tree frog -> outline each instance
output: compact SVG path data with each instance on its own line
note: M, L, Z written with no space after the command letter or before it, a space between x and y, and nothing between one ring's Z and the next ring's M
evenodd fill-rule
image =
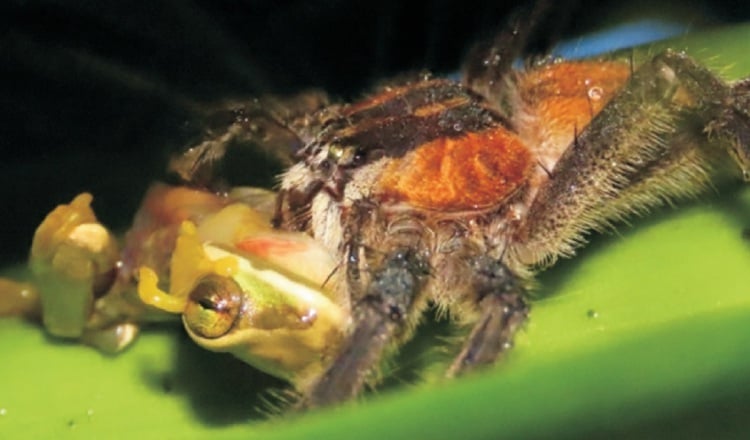
M235 189L225 196L188 188L155 185L147 194L130 230L125 235L121 249L112 233L99 223L90 206L93 196L83 193L68 204L57 207L46 217L35 233L29 264L33 276L30 284L0 279L0 315L40 316L46 330L54 336L78 340L108 352L118 352L132 343L141 323L172 319L180 315L189 335L197 344L211 351L228 352L257 368L299 386L319 374L338 350L348 324L349 315L347 302L333 295L325 282L336 270L336 262L327 251L306 234L272 230L270 218L274 194L264 190L245 188Z

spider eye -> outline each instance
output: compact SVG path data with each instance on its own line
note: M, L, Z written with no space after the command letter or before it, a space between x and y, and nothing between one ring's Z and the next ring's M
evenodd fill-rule
M202 337L211 339L221 337L230 331L240 311L242 294L242 288L231 278L214 275L208 275L199 281L190 293L188 303L183 316L186 324L190 330Z
M348 167L357 167L362 165L368 160L368 152L364 149L360 147L350 146L343 146L336 144L331 144L328 148L328 159L339 166Z
M365 163L367 158L367 151L361 148L358 148L354 150L353 155L351 162L352 166L357 166L361 165Z
M347 152L348 152L349 148L336 144L330 144L328 147L328 156L327 154L328 159L332 161L337 163L341 161L345 158Z
M321 162L318 167L320 172L327 175L332 171L333 165L330 159L326 159Z

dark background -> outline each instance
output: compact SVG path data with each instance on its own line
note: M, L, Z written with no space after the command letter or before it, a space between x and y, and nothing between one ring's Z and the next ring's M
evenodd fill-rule
M0 197L5 207L0 222L0 266L23 259L37 224L52 207L85 190L95 193L95 208L104 222L119 229L127 226L149 181L163 177L166 158L187 141L196 125L187 107L229 97L255 96L267 93L290 93L312 87L322 88L341 99L356 98L373 82L402 71L427 68L439 73L454 71L473 42L502 25L507 12L518 2L450 0L420 1L381 0L367 3L340 0L256 1L230 1L68 2L15 0L0 6L0 129ZM537 47L549 38L578 35L638 16L670 16L697 29L703 26L747 20L750 14L743 2L635 2L614 6L602 2L572 1L569 14L560 14L547 29L558 29L551 35L541 34ZM256 184L267 184L269 172L259 174Z

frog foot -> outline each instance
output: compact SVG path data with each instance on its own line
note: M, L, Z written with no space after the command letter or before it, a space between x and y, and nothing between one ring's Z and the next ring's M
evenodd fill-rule
M123 322L114 324L107 328L85 329L81 337L81 341L85 344L93 347L103 353L110 354L116 354L120 352L130 345L138 335L139 327L137 324L129 322Z
M0 277L0 317L5 316L22 316L28 318L37 318L40 310L39 296L36 287L30 283L20 282Z
M92 311L95 298L106 292L111 284L118 259L117 243L110 232L99 223L90 206L93 197L87 193L82 193L74 198L70 204L60 205L50 212L36 231L33 240L29 265L34 275L42 306L42 319L46 329L52 334L61 337L80 338Z

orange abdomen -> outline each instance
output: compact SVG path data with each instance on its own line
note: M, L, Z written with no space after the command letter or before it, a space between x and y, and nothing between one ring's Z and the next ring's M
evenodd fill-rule
M544 166L550 171L558 158L572 142L576 134L581 133L591 121L618 92L630 76L631 67L628 63L616 61L572 61L545 65L517 74L516 85L520 102L516 104L523 111L512 116L520 137L524 139Z
M385 198L395 202L405 202L416 208L452 212L490 207L500 203L521 186L528 176L532 166L531 154L516 135L501 126L479 132L471 132L459 137L441 137L421 145L387 166L380 179L379 188Z

